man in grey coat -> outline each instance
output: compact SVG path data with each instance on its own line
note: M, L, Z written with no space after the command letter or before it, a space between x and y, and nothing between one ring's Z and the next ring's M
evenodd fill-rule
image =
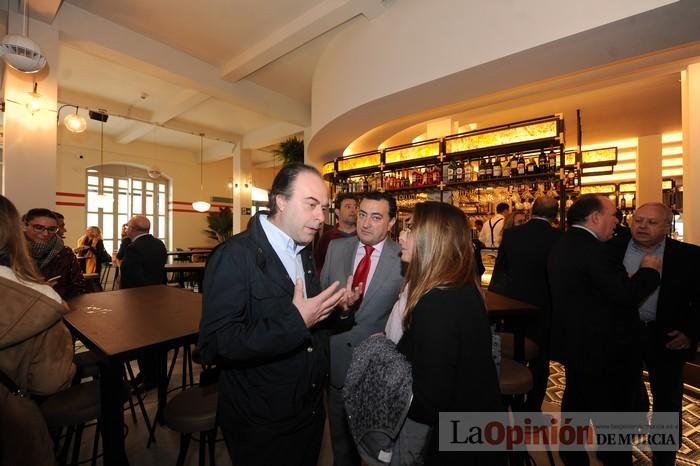
M331 336L330 384L328 393L329 419L335 466L359 466L360 459L348 428L343 403L342 390L354 347L371 335L383 331L389 314L398 297L402 279L401 275L400 248L388 235L396 220L397 209L396 200L386 193L372 192L366 194L360 203L357 221L357 237L337 239L330 242L321 276L322 287L339 280L344 284L349 276L353 276L353 289L359 287L361 296L354 308L354 324L350 329Z

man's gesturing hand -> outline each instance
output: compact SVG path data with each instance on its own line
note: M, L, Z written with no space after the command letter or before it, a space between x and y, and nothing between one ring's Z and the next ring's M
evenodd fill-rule
M303 280L297 279L294 292L293 303L297 308L303 319L307 328L310 328L327 317L332 309L345 297L346 292L345 288L341 288L337 291L339 284L338 280L313 298L305 298L303 292Z

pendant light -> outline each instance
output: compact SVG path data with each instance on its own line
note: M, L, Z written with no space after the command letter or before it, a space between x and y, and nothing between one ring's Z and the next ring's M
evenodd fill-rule
M30 74L39 72L46 66L46 59L43 55L39 46L32 40L28 36L28 16L26 11L27 5L27 0L23 1L23 30L21 35L15 34L9 34L4 37L0 43L0 55L7 65L20 72ZM8 4L8 25L7 29L9 32L9 1Z
M204 134L200 132L200 195L203 195L203 140ZM204 213L210 211L211 204L203 200L199 200L192 203L192 207L195 211Z
M68 131L75 133L81 133L85 131L87 127L87 120L78 113L79 109L80 108L76 105L65 104L58 108L57 119L61 118L60 117L60 111L65 107L74 107L76 111L68 114L63 120L64 126Z
M112 205L113 201L113 197L105 194L104 191L103 178L104 180L103 161L103 137L104 120L101 120L100 125L101 130L100 133L100 169L99 178L98 193L96 197L96 201L98 208L106 209Z

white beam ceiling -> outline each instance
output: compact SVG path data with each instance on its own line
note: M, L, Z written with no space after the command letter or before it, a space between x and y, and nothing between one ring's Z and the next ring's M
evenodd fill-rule
M239 55L230 60L221 70L221 78L234 82L238 81L318 37L350 20L359 15L364 15L370 19L384 12L385 7L382 0L326 0L303 13L267 36L261 41L247 49Z

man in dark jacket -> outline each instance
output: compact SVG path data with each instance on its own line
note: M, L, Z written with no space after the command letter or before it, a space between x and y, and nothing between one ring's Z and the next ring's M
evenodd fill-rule
M131 241L126 250L121 265L121 288L132 288L152 285L167 284L167 279L164 267L167 261L167 250L163 242L149 234L150 228L150 221L145 216L137 215L128 221L127 234Z
M629 274L637 272L641 258L647 254L662 257L661 286L638 307L639 317L642 329L642 344L641 351L649 376L654 412L682 412L683 368L686 361L695 355L700 329L700 289L696 284L700 265L700 247L680 242L667 237L670 232L673 215L671 209L660 203L648 203L639 207L635 213L631 226L631 238L612 239L611 243L619 261L623 262ZM654 452L653 461L654 466L675 465L675 452Z
M549 375L549 341L551 308L547 272L547 260L551 249L561 235L560 231L552 227L552 222L558 215L558 202L555 198L542 196L535 200L530 221L518 227L504 230L489 289L490 290L536 306L539 311L536 321L526 325L523 330L527 337L531 338L538 344L538 354L529 364L533 377L533 387L526 397L525 411L540 411L545 394Z
M608 198L597 195L583 195L571 207L566 215L570 228L555 245L550 254L548 268L552 300L552 358L565 364L566 384L562 400L562 412L631 412L646 408L638 403L641 397L641 357L639 353L640 339L637 306L645 300L659 284L661 263L658 257L644 256L636 273L630 278L621 262L615 260L604 243L611 238L616 224L615 206ZM627 452L598 451L598 455L605 465L620 464L632 464L631 450ZM566 465L589 464L586 451L563 451L559 454ZM591 415L595 425L595 415Z
M198 346L204 363L217 363L222 369L219 394L218 420L234 464L241 466L261 465L317 466L324 424L323 390L328 374L329 355L327 321L330 311L346 297L346 290L336 282L321 292L309 245L322 224L329 197L322 179L314 168L299 163L284 166L275 178L270 193L270 212L258 214L248 229L219 246L209 259L204 279L204 301Z

